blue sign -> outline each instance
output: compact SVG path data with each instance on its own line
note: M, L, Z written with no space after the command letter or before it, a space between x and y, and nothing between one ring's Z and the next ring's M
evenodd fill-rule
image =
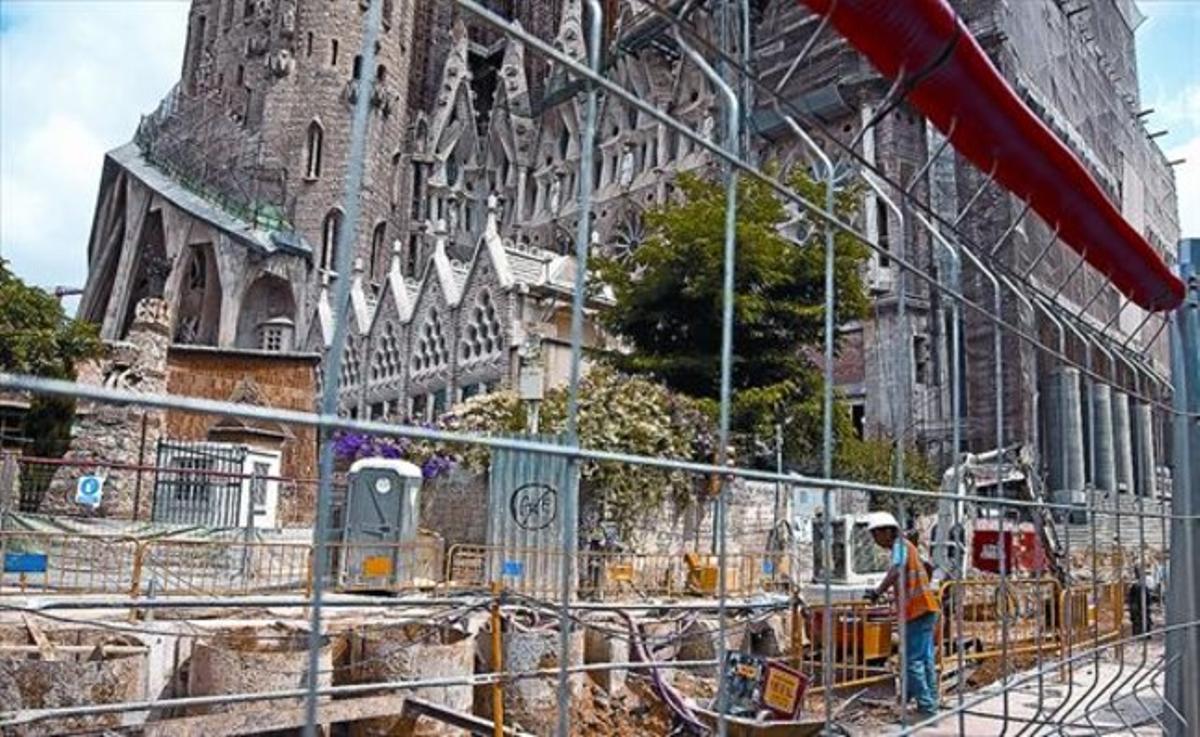
M5 573L45 573L47 568L48 555L41 553L4 553L3 569Z
M99 507L101 502L104 478L100 476L92 475L85 475L78 478L75 500L77 504L95 508Z
M503 576L521 577L523 574L524 565L522 561L505 560L503 564Z
M773 561L769 560L764 560L762 563L762 569L763 573L769 575L774 573L775 569L775 565Z

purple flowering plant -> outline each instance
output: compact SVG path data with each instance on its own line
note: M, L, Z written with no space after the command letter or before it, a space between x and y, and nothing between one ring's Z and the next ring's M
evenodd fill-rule
M365 458L404 459L419 465L424 479L434 479L447 473L457 465L455 459L443 451L404 437L388 437L345 431L334 434L333 441L335 458L339 461L349 463Z

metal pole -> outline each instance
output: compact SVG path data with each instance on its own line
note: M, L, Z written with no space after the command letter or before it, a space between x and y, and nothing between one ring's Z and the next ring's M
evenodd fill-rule
M776 473L780 476L776 479L775 487L772 531L777 530L780 520L782 493L783 457L783 447L782 424L778 422L775 425L775 449Z
M133 513L132 517L134 521L138 521L140 517L141 494L142 490L143 467L145 462L145 449L147 430L147 414L144 410L141 414L139 452L135 477L135 484Z
M370 108L371 86L376 66L376 43L382 18L382 2L372 2L363 22L362 67L352 119L346 183L344 193L344 220L338 237L337 268L342 277L337 280L334 304L334 331L325 361L323 386L320 404L322 417L336 416L343 354L348 346L348 313L350 297L350 271L353 263L365 169L367 136ZM304 736L316 737L318 703L320 656L322 641L322 609L326 568L325 550L333 491L334 449L331 440L332 428L322 423L320 434L319 478L316 521L313 533L313 585L310 623Z
M1182 243L1180 249L1181 273L1189 283L1188 298L1171 319L1171 346L1175 409L1184 413L1200 411L1200 241L1193 239ZM1192 627L1171 633L1167 639L1167 652L1181 656L1174 666L1166 669L1166 700L1178 714L1169 720L1167 732L1171 737L1194 735L1200 720L1200 634ZM1195 521L1176 519L1171 526L1170 563L1167 608L1167 626L1196 622L1200 615L1200 568L1196 565L1198 525ZM1176 414L1174 422L1174 473L1172 498L1173 512L1182 516L1194 515L1200 507L1200 421L1183 414Z
M730 163L726 166L726 186L724 232L724 268L723 281L720 389L717 466L728 465L730 421L735 272L738 169ZM725 509L728 493L728 476L722 472L720 490L714 511L714 528L718 537L718 674L723 672L726 654L726 597L727 591ZM714 70L703 57L685 41L677 26L675 32L676 40L682 50L720 92L725 99L726 126L724 147L731 152L735 151L739 140L740 106L737 94L726 80ZM728 727L726 716L728 696L723 679L719 674L717 688L718 736L725 737Z
M501 628L502 621L500 612L502 589L502 584L498 582L492 582L492 588L493 600L491 606L490 618L492 631L491 636L492 673L504 673L504 661ZM497 678L492 685L493 721L493 737L503 737L504 731L504 699L503 684L501 680Z
M579 216L576 235L576 264L571 317L571 359L568 392L567 430L568 442L577 449L579 445L578 430L579 390L582 350L583 319L591 227L591 191L593 184L594 144L598 103L596 86L588 80L586 84L585 107L580 155L579 196ZM573 589L574 563L577 550L577 507L579 488L579 456L570 457L566 492L561 517L563 548L560 588L561 606L559 621L560 635L558 689L558 737L568 737L570 733L570 703L569 668L572 624L569 607ZM601 54L601 34L603 15L599 0L586 0L590 13L588 32L588 61L590 70L599 75Z

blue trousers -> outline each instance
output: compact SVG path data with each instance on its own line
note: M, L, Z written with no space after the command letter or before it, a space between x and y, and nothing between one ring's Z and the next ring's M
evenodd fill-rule
M934 630L938 616L936 612L930 612L905 623L905 667L908 697L915 699L920 710L930 712L936 711L938 704L937 675L934 651Z

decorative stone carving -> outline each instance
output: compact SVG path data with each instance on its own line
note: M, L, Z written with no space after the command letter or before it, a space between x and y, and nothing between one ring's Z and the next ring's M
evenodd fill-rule
M549 191L549 208L552 213L558 213L561 203L562 178L560 174L555 174L552 179Z
M268 51L270 47L270 35L265 33L260 33L250 37L248 43L247 50L249 57L257 57L265 55Z
M280 49L272 53L268 61L268 68L274 78L283 78L289 75L294 70L295 62L291 52L286 49Z
M634 169L635 165L633 147L632 143L627 141L623 147L623 152L620 164L620 169L619 182L621 186L628 187L632 182L635 174Z
M378 108L385 116L391 114L399 100L399 94L391 89L388 85L375 81L373 84L371 98L370 102L372 106Z
M273 0L256 0L255 7L255 16L259 23L265 26L269 26L272 14L272 6Z
M279 25L281 37L290 39L294 37L296 30L296 21L297 9L295 0L282 0L279 14L280 20Z

